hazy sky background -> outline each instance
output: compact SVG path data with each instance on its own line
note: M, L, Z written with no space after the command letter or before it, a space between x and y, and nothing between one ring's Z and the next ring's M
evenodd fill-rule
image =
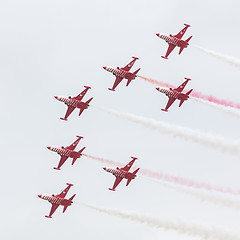
M233 139L240 139L239 119L205 105L189 100L179 109L177 100L167 113L160 111L167 104L167 97L156 91L154 86L138 78L125 88L126 80L118 86L116 92L108 91L114 80L113 75L103 70L102 66L125 66L133 56L140 57L132 69L141 68L140 75L179 86L186 77L192 78L187 87L216 97L239 102L240 70L203 53L192 45L197 45L240 58L239 1L189 1L185 0L153 1L76 1L50 0L32 1L2 0L0 4L0 40L1 118L1 224L2 228L0 235L3 239L48 239L52 238L65 239L147 239L184 240L192 238L169 231L164 231L102 214L86 208L76 202L84 202L98 206L156 216L161 219L183 220L228 229L239 232L240 213L204 202L138 177L127 188L125 179L114 192L110 191L115 178L101 169L106 165L84 157L77 160L73 167L68 159L60 172L52 169L58 164L59 156L45 148L50 145L66 146L72 143L78 135L84 136L76 150L86 146L85 153L120 162L124 165L134 156L139 158L133 168L139 167L209 183L215 185L240 189L240 161L239 157L226 154L156 132L130 122L119 119L95 108L91 107L78 118L78 111L74 111L67 122L59 120L66 113L66 106L52 97L58 95L74 96L80 93L86 84L92 87L83 100L93 97L93 105L102 106L151 118ZM38 198L37 194L59 194L66 186L66 181L74 184L67 196L69 197L76 193L75 203L63 214L60 206L51 219L43 217L50 212L50 204ZM166 61L160 57L166 53L167 44L156 36L155 33L177 34L184 26L184 22L191 25L183 39L193 36L189 46L179 57L177 48Z

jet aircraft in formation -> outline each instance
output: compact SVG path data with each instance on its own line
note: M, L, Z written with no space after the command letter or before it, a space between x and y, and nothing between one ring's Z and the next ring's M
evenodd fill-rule
M51 219L54 212L55 212L57 208L61 205L65 208L63 208L63 214L69 206L74 202L72 201L76 194L75 194L67 200L65 197L69 190L72 185L73 187L73 184L67 183L68 187L65 188L60 194L56 195L52 194L53 195L38 195L39 198L46 200L48 200L52 205L49 215L44 216Z
M132 80L134 80L137 76L138 71L139 73L140 68L135 71L136 72L131 73L130 70L134 64L135 62L138 58L136 57L131 57L135 60L133 60L128 64L126 66L121 68L117 67L118 68L106 66L102 67L107 71L112 72L116 77L116 79L114 83L112 88L107 88L110 90L115 91L115 89L124 78L127 79L127 83L126 86L128 86Z
M140 168L138 168L133 172L132 173L130 172L129 171L131 167L137 158L133 157L131 158L134 159L130 161L125 167L121 168L117 167L116 169L108 168L104 167L103 169L108 172L113 174L114 176L115 174L116 179L112 188L109 188L109 190L115 191L115 189L124 178L127 179L127 183L126 186L128 186L131 181L131 180L135 179L136 175Z
M161 33L157 33L156 35L160 38L165 40L169 45L165 56L162 56L162 58L168 59L169 54L171 53L176 46L180 47L179 54L180 55L184 48L186 48L189 44L189 42L192 37L192 36L185 40L182 40L182 38L185 33L190 25L186 24L184 24L185 26L178 34L174 35L170 34L169 36Z
M83 137L79 136L77 136L78 139L74 141L74 143L69 146L65 147L53 147L51 146L47 147L48 149L57 153L61 156L58 166L59 167L54 167L54 169L59 170L60 170L61 167L69 157L72 158L73 158L72 165L74 164L76 160L82 156L82 153L85 148L84 146L80 151L74 151L79 142Z
M68 96L70 97L55 96L56 99L60 101L65 103L68 107L67 111L64 118L59 118L62 120L67 120L68 116L72 113L75 108L79 108L80 109L79 116L81 115L84 110L88 108L89 104L93 98L91 98L87 101L86 102L82 102L83 97L84 97L88 90L88 89L92 89L90 88L92 87L84 86L86 89L80 93L80 94L75 97Z
M52 219L53 214L60 205L64 206L63 210L63 214L72 203L76 193L68 199L64 198L73 184L67 183L68 186L58 195L38 195L39 198L49 201L52 205L49 215L44 216ZM75 97L67 97L55 96L56 99L60 101L65 103L68 107L67 111L64 118L60 118L63 120L66 120L76 107L80 109L79 116L80 116L84 110L88 108L89 104L93 98L90 98L88 101L84 102L82 100L85 95L90 88L91 87L85 86L83 87L87 88L80 93L80 94ZM106 70L113 73L116 77L115 81L112 88L108 89L114 91L123 79L127 79L127 87L132 80L136 78L140 68L133 72L129 72L138 58L136 57L131 57L134 59L124 67L120 68L108 67L109 66L102 67ZM115 191L120 182L124 179L127 179L126 187L134 178L135 180L136 175L140 168L138 168L134 171L130 173L130 169L134 163L137 158L132 157L132 159L125 167L121 168L117 167L116 169L108 168L104 167L103 169L108 172L113 174L116 178L112 188L109 188L109 190ZM58 153L61 157L58 166L53 168L59 170L61 167L69 157L73 159L72 166L78 158L80 158L85 147L84 147L79 151L74 151L76 147L80 141L82 137L77 135L77 140L73 141L75 142L69 146L65 147L51 147L53 146L46 147L50 150ZM185 77L186 81L181 84L178 88L169 88L161 87L155 88L159 91L165 94L169 99L165 109L160 109L166 112L176 99L180 100L179 108L183 103L184 101L188 100L189 96L193 89L192 89L186 93L182 93L184 88L190 79ZM187 47L192 36L185 40L182 40L182 38L185 33L190 25L184 23L185 27L177 34L168 36L163 34L157 33L156 35L160 38L164 39L169 45L166 55L162 57L166 59L176 46L180 47L179 54Z
M169 107L171 106L176 99L180 100L180 102L179 106L180 108L184 101L188 100L189 96L193 89L190 90L186 93L182 93L183 90L186 85L190 79L191 78L186 78L185 77L186 81L182 83L179 87L175 88L176 89L172 88L160 87L156 88L158 91L164 93L169 99L167 104L165 108L166 109L160 109L167 112Z

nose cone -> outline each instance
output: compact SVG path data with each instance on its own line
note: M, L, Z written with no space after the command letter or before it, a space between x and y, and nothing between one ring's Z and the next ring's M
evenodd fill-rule
M51 146L46 147L50 150L51 148Z
M54 98L58 99L58 96L54 96Z
M106 70L107 67L105 66L102 68Z
M106 167L102 167L104 168L102 169L106 171L107 170Z
M38 195L39 198L43 197L41 196L43 195Z
M158 88L155 89L159 91L159 89L161 88L158 87Z
M160 33L156 33L156 34L159 38L160 34Z

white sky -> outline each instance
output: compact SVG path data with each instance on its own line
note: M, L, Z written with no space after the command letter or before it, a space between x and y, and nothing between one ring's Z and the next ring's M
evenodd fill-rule
M124 67L135 56L141 59L134 65L133 70L141 67L140 75L176 85L181 84L186 76L192 78L187 87L221 98L239 102L240 70L203 53L191 45L195 44L216 51L240 58L239 1L189 1L185 0L153 1L88 1L38 0L32 1L2 0L0 4L0 78L2 82L1 91L1 180L1 237L5 239L49 239L53 237L60 239L72 238L97 239L152 239L179 240L192 238L169 231L159 230L98 213L75 203L63 214L61 206L51 220L44 217L50 210L50 204L38 198L36 194L59 193L68 181L74 184L67 196L77 193L75 202L84 202L98 206L156 216L161 219L183 219L187 221L230 229L239 233L240 214L232 210L209 204L138 177L127 188L125 179L113 193L107 189L113 185L114 177L102 170L103 165L85 157L78 160L73 167L68 160L59 172L52 169L58 164L59 156L45 148L50 145L60 146L72 144L77 135L85 136L76 149L86 146L85 153L117 161L125 165L133 155L140 158L133 168L140 167L227 187L240 188L239 177L240 162L238 157L205 148L194 143L182 141L107 114L92 107L85 111L79 119L77 111L72 114L66 123L58 118L65 116L66 106L52 97L58 95L74 96L83 90L84 84L92 87L84 100L94 97L92 104L106 107L208 132L237 140L240 134L239 119L217 110L193 101L186 101L179 110L177 101L167 113L161 111L167 101L166 96L157 92L154 86L138 78L126 88L124 82L119 85L115 93L107 89L112 86L115 77L101 68L106 65ZM170 55L169 60L162 59L168 45L154 34L158 32L175 34L182 29L184 23L191 24L183 39L193 36L189 47L178 57L178 48Z

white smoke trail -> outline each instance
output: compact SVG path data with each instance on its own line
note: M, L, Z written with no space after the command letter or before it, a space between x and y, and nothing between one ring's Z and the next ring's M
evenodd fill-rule
M183 234L194 237L197 237L208 240L239 240L240 236L235 233L221 229L217 229L216 227L209 227L195 224L191 223L187 223L179 220L175 221L167 219L159 219L147 216L143 216L133 213L120 212L120 211L102 208L94 206L89 204L81 203L84 206L97 211L111 216L115 216L120 218L147 225L151 227L167 230L171 230Z
M209 148L215 149L220 151L229 153L234 154L240 156L240 140L225 139L224 137L219 136L215 136L209 133L205 133L198 130L194 130L184 127L178 126L171 124L135 115L127 113L123 113L110 109L102 108L101 106L100 110L101 109L111 114L116 116L136 123L152 129L160 132L164 134L167 134L173 137L177 137L187 141L189 140Z
M215 57L234 66L238 68L240 68L240 60L234 57L228 56L228 55L217 52L210 50L207 49L196 45L193 45L197 48L205 53Z
M230 197L227 198L222 195L213 195L203 191L202 189L201 192L192 190L194 189L189 189L186 187L185 187L178 185L172 185L172 184L150 178L149 177L141 176L143 178L161 185L162 186L166 188L171 189L180 193L182 193L188 195L197 199L203 202L206 202L211 203L218 206L230 208L235 211L240 211L240 201L235 200L237 199L229 198Z
M233 115L237 117L240 117L240 110L229 106L225 106L214 103L209 101L194 97L189 98L192 99L198 102L208 105L212 107L220 110L226 113L232 114Z

